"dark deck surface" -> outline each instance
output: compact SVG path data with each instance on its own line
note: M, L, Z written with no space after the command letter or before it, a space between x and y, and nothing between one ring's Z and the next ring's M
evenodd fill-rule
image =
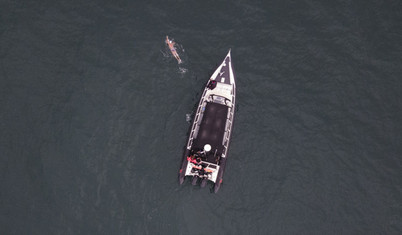
M203 118L201 122L199 131L197 137L194 142L194 148L202 150L205 144L210 144L212 148L210 152L214 152L217 148L217 153L221 153L223 148L222 143L223 138L225 130L225 127L227 119L228 107L224 105L215 103L208 103L205 109Z

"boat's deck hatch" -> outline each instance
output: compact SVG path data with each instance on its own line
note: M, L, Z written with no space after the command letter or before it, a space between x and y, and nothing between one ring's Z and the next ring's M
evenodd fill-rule
M206 105L203 117L201 121L199 131L196 139L195 139L193 147L202 150L206 144L210 144L212 148L211 149L214 153L216 149L218 153L221 153L223 148L222 144L223 138L225 131L226 122L227 120L228 106L216 103L210 102Z

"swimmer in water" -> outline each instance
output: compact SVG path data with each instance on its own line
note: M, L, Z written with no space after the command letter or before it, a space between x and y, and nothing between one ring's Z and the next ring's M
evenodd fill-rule
M165 41L169 48L173 56L175 57L179 64L182 63L182 62L174 46L175 44L175 42L174 42L167 37L169 36L166 36L166 40Z

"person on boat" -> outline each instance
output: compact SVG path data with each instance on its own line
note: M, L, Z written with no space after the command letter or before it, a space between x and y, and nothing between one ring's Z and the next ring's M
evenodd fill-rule
M187 160L191 162L191 163L198 164L197 160L196 160L194 155L190 155L192 156L188 156L187 159Z
M217 83L215 80L211 80L207 86L208 88L212 90L216 87Z
M202 177L205 173L205 171L203 167L201 169L200 168L198 172Z
M203 157L201 156L205 156L206 152L205 150L199 150L198 152L197 150L197 154L196 152L197 156Z
M168 46L173 56L175 57L179 64L183 62L182 61L179 56L176 50L175 46L175 42L174 42L167 37L169 36L166 36L166 38L165 42Z
M200 165L196 165L192 166L193 169L200 170L204 168Z

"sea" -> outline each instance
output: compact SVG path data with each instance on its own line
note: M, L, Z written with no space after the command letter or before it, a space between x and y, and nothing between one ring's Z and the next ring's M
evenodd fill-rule
M222 234L402 234L402 4L400 0L341 0L327 1L309 0L257 1L233 0L229 1L203 0L98 1L2 0L0 4L0 234ZM189 178L180 186L178 175L195 107L210 76L230 50L236 76L237 100L233 131L222 187L215 194L211 182L204 188L192 185ZM172 39L183 62L179 65L164 42L167 35Z

